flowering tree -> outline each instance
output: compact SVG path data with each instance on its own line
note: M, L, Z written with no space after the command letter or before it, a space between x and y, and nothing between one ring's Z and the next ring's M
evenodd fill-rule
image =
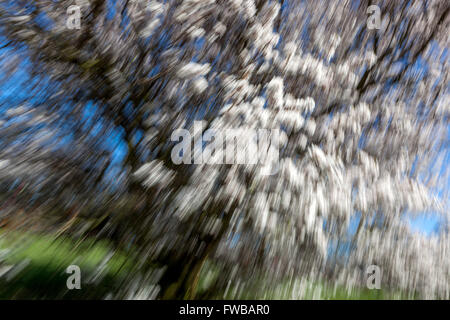
M0 8L3 86L23 92L2 100L1 117L0 177L10 185L22 181L24 201L41 197L40 205L69 207L74 203L88 215L96 215L94 207L111 210L98 234L113 239L117 246L136 245L142 263L138 266L148 283L158 284L157 295L162 298L195 297L200 272L206 261L217 261L223 272L217 290L233 282L264 276L269 285L282 278L304 276L318 278L327 273L335 281L343 281L347 286L364 285L364 268L374 263L383 269L383 286L429 297L449 297L448 229L435 238L425 238L407 228L404 215L429 210L446 213L446 182L448 175L442 162L448 159L448 19L449 5L442 1L272 1L255 0L93 1L1 1ZM259 142L245 135L245 129L275 129L281 132L266 148L272 175L266 175L261 165L238 163L215 164L186 162L174 164L172 151L177 142L170 137L180 127L193 134L193 158L213 145L200 141L205 130L241 129L240 144L248 149ZM367 7L376 4L381 8L380 26L374 29L367 27ZM79 29L68 28L67 19L76 19L66 9L75 4L80 12ZM355 219L357 226L353 233L348 230ZM193 128L200 120L202 129ZM66 232L79 230L72 225Z

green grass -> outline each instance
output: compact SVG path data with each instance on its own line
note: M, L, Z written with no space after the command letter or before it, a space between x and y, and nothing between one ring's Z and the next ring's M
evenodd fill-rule
M0 232L0 250L10 250L0 262L0 266L17 265L23 264L24 268L13 277L9 279L7 274L0 278L0 299L51 299L102 298L108 293L118 288L132 265L131 259L123 253L115 253L105 265L101 281L93 282L89 281L106 257L113 249L105 242L95 242L91 240L85 240L80 244L68 238L55 239L50 235L45 235L15 232L6 234ZM66 268L73 263L81 268L82 290L68 290L66 286L67 279L70 275L66 273Z
M9 280L7 274L0 277L0 299L101 299L106 297L109 292L116 292L123 286L126 276L132 271L135 264L132 253L116 252L106 264L100 281L93 283L88 280L113 249L106 241L85 240L78 242L66 237L54 240L54 236L19 232L7 233L0 232L0 250L10 249L8 254L0 254L0 268L10 265L16 265L25 264L24 268ZM407 297L399 293L394 293L387 290L371 290L364 288L355 289L349 292L343 287L339 286L335 288L331 285L324 282L315 283L285 280L273 287L265 288L263 277L259 280L254 280L242 290L233 285L225 292L214 292L212 298L217 299L298 299L355 300L406 299ZM217 278L221 276L221 269L208 260L202 271L198 288L199 297L210 288ZM70 275L65 272L67 267L73 264L77 265L81 268L82 286L81 290L68 290L66 286L67 279Z
M224 292L216 293L213 299L220 299L233 300L237 299L254 300L262 300L266 299L273 300L289 300L304 299L309 300L313 299L330 300L384 300L409 299L406 295L398 291L394 292L385 288L371 290L363 287L355 288L349 291L343 286L335 286L324 281L320 282L312 282L296 280L292 281L287 279L274 286L267 287L263 276L256 277L241 289L241 286L232 285ZM203 270L200 278L199 289L200 293L204 292L208 287L221 273L220 269L209 261Z
M387 290L370 290L366 288L355 288L349 291L342 286L333 286L329 284L321 283L307 283L294 287L292 283L283 282L273 288L268 288L262 289L262 282L258 289L258 284L256 283L240 291L238 288L233 287L228 290L225 295L219 296L216 299L236 299L263 300L267 299L272 300L295 300L299 299L308 300L368 300L379 300L406 299L406 296L399 293L394 293Z

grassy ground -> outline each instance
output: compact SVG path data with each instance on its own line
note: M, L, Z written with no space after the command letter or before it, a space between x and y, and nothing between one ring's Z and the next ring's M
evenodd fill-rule
M239 289L233 288L229 289L225 295L225 299L231 298L237 294L241 299L258 299L293 300L303 299L310 300L312 299L317 300L378 300L405 299L407 298L400 293L393 293L383 289L377 290L370 290L366 288L357 288L350 291L341 286L334 287L334 286L324 283L312 283L306 281L302 282L300 280L292 282L282 282L274 288L260 290L256 290L256 283L254 288L246 288L245 290L239 291Z
M95 244L91 241L85 241L78 243L66 238L55 239L51 236L39 235L28 233L10 233L6 234L0 233L0 275L11 266L16 266L0 278L0 299L55 299L100 298L118 287L131 263L125 255L118 253L106 260L111 251L107 243L101 242ZM67 279L70 275L66 273L66 267L75 264L81 268L82 290L68 290L66 286ZM95 279L95 275L101 275L101 279Z
M407 299L407 297L399 292L391 292L382 288L379 290L370 290L366 288L356 288L349 291L343 286L335 286L325 283L302 281L300 279L292 281L282 281L277 285L273 287L267 288L263 280L257 281L252 281L251 285L243 286L232 285L226 291L215 296L216 299L234 299L259 300L299 300L303 299L308 300L314 299L315 300L384 300ZM206 286L204 284L200 289L205 290Z
M5 234L0 232L0 299L102 299L109 293L120 289L127 274L131 270L134 263L129 254L115 253L110 259L106 259L113 251L107 242L94 242L88 239L78 243L68 238L60 238L56 240L52 236L18 232ZM349 292L343 287L335 288L324 283L320 284L296 281L282 281L277 286L261 290L264 286L264 281L256 281L250 286L246 286L244 291L237 286L231 286L224 292L215 294L214 298L219 299L352 299L393 299L406 298L399 294L390 293L385 290L377 290L359 289ZM198 291L204 293L221 273L211 263L207 263L202 271ZM65 272L67 267L73 264L78 265L82 273L82 290L68 290L66 286L67 279L70 275ZM100 279L94 279L99 270L99 266L103 266ZM16 267L7 273L3 272L12 264Z

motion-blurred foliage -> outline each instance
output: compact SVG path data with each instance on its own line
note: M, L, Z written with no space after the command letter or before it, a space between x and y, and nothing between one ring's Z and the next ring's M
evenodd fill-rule
M248 294L269 297L278 289L290 298L323 297L322 284L348 292L364 290L367 266L376 265L382 269L381 287L407 297L450 298L450 286L448 186L449 170L448 31L450 3L443 0L377 1L381 14L378 28L367 28L367 8L375 2L367 0L132 0L38 0L0 0L0 229L7 231L49 235L41 239L30 235L31 246L7 263L32 263L21 275L24 290L6 286L6 296L19 298L26 289L34 298L57 297L149 298L172 299L215 297L222 294L237 298ZM195 157L215 144L198 139L209 129L222 133L228 129L239 129L241 146L253 151L257 140L245 133L252 129L276 129L282 133L265 148L274 175L265 175L261 165L192 163L187 154ZM104 290L83 289L78 293L44 292L62 281L62 266L78 259L87 274L105 256L112 254ZM173 162L173 132L183 127L195 138L181 165ZM440 226L430 237L416 232L408 226L408 219L423 213L439 217ZM75 4L80 11L80 29L68 28L68 7ZM219 273L206 285L203 276L208 264ZM80 244L80 252L70 250L67 238ZM95 241L94 252L83 247ZM124 269L118 270L122 260L126 260ZM1 276L3 282L14 269Z

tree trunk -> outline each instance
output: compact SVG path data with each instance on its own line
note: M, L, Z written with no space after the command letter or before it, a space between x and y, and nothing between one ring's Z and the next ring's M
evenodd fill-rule
M213 254L224 235L228 229L232 214L228 214L225 218L218 234L213 238L206 242L206 246L199 254L194 257L184 257L170 263L163 277L160 282L161 290L161 299L165 300L178 299L195 299L197 293L200 276L203 267L209 256Z

